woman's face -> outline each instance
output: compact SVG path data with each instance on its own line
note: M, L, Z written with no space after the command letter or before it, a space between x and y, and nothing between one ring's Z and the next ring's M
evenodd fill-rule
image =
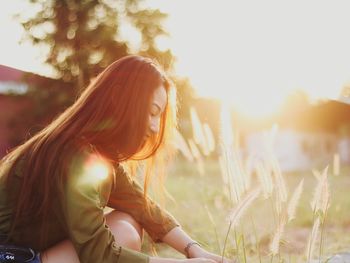
M167 94L165 89L163 85L160 85L154 92L152 97L151 106L149 114L149 121L146 134L146 139L159 132L160 126L161 115L165 109L167 102Z

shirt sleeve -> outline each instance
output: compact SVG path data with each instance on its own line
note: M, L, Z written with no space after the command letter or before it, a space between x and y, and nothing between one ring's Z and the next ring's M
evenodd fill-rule
M114 189L112 189L108 202L108 206L119 211L124 212L129 214L142 226L152 239L155 242L161 242L163 237L173 228L179 226L179 224L169 212L163 209L150 198L149 197L145 198L143 188L126 173L121 165L118 165L115 169L115 182ZM146 202L148 202L149 209L147 209Z
M123 263L133 262L138 263L145 263L149 262L149 256L130 249L118 246L116 243L113 235L106 224L103 208L101 204L98 180L102 178L96 178L88 174L79 161L80 165L75 165L70 171L66 185L65 192L62 204L63 212L63 221L65 222L68 234L78 255L80 262L85 263L94 263L99 262L110 263L114 263L118 262Z

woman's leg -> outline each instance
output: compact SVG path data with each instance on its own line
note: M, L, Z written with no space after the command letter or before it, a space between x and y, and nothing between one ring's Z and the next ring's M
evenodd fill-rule
M106 222L115 238L117 244L123 246L130 248L137 251L141 251L141 248L143 236L143 230L141 226L135 221L133 217L126 213L117 211L113 211L106 215Z
M126 213L116 211L112 211L106 215L106 222L115 238L118 245L126 247L139 251L141 250L142 239L143 235L143 231L139 224L128 214ZM41 257L43 263L79 263L79 260L72 243L70 240L65 240L42 252Z

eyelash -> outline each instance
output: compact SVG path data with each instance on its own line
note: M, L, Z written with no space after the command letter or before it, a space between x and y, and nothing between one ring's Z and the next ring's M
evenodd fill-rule
M158 115L158 113L150 111L152 112L150 113L152 117L153 116L154 117Z

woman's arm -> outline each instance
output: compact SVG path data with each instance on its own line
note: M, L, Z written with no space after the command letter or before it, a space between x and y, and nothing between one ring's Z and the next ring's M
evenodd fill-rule
M60 204L61 211L60 216L60 220L64 225L68 236L79 258L80 262L89 263L103 262L106 263L118 262L149 263L149 256L127 248L118 246L115 242L115 238L109 229L106 224L103 207L101 204L101 199L100 188L102 181L91 180L91 176L85 166L85 157L78 157L72 161L64 190Z
M150 198L145 198L143 189L139 183L131 178L124 170L122 166L115 167L115 184L109 196L108 206L118 211L127 213L133 217L149 235L154 242L161 242L163 237L172 229L177 226L179 226L179 224L172 215L162 208Z
M171 215L161 208L154 202L150 199L148 199L150 206L150 214L147 210L143 190L140 185L136 182L124 171L123 167L119 165L115 170L115 180L116 178L115 186L109 197L108 206L120 211L130 214L147 232L155 242L164 242L176 249L181 253L185 253L184 249L188 243L193 241L181 228L176 220ZM174 263L185 262L198 263L196 262L210 263L221 262L221 257L208 252L196 245L193 245L188 249L191 259L178 259L160 258L150 257L150 263Z
M188 247L187 251L186 253L185 249L189 243L194 242L186 232L180 227L175 227L170 231L163 237L162 241L166 243L181 253L185 255L188 253L189 258L194 259L206 259L213 260L211 262L215 262L232 263L236 260L229 260L225 258L223 262L221 256L211 253L207 251L197 244L194 244ZM197 262L202 262L201 260Z
M164 242L175 249L179 252L185 255L186 255L185 247L191 242L193 242L193 241L188 234L184 231L183 231L181 227L175 227L164 236L162 240ZM197 254L204 250L198 245L194 244L195 245L190 246L188 250L189 256L190 258L195 257L196 253Z

